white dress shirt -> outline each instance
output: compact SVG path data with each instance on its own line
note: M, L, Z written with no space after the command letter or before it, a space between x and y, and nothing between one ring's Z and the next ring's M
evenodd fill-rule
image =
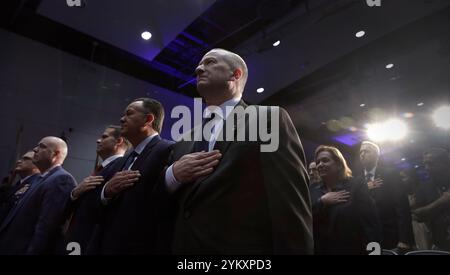
M134 159L130 165L130 166L122 170L130 170L130 169L134 164L134 163L139 156L143 151L148 144L154 137L158 135L158 133L152 134L154 135L149 136L136 146L134 150L137 154L137 155ZM108 183L106 183L103 187L102 191L101 192L101 200L104 205L106 205L111 199L112 198L107 198L104 196L104 192L106 187Z
M205 113L206 117L211 117L211 113L215 113L216 117L212 120L213 122L212 134L209 140L208 147L208 151L212 151L216 142L218 134L222 131L223 126L224 122L232 112L234 108L239 102L241 100L241 96L239 96L226 101L219 106L209 106L205 109ZM181 183L177 181L173 173L173 164L166 169L165 180L166 186L170 192L175 192L179 187ZM215 112L216 108L220 108L222 112Z
M116 154L118 155L113 155L104 160L101 164L101 167L104 168L109 164L115 160L120 157L123 157L123 154Z
M376 169L378 167L376 166L370 171L366 171L364 168L364 175L367 180L367 174L369 174L370 172L371 176L369 180L372 181L374 181Z

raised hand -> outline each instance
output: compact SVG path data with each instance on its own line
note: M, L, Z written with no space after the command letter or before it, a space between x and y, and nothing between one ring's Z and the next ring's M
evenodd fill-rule
M340 203L347 202L350 196L350 194L348 191L342 190L343 191L333 192L329 192L322 196L321 199L322 203L326 206L329 206Z
M382 183L383 185L383 180L379 178L377 178L373 181L369 181L367 184L367 185L369 189L370 190L375 189L381 187Z
M139 171L135 170L137 171L127 170L129 171L122 171L118 172L106 183L104 192L104 196L107 198L111 198L128 189L134 185L139 179L141 175Z
M77 199L83 194L86 192L91 190L95 188L103 182L104 178L101 176L90 176L86 178L72 190L72 198L76 200Z
M178 182L183 183L192 182L201 177L212 173L215 166L217 166L222 155L219 150L215 150L210 152L198 152L185 155L173 164L173 173L175 178Z

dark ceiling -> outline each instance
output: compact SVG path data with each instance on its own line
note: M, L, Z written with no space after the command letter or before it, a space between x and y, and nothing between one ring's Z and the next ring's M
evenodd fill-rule
M418 162L422 148L431 145L450 147L449 133L435 128L430 120L430 112L439 105L449 101L450 87L450 0L411 0L383 1L381 7L368 7L365 0L317 0L313 1L267 0L217 0L143 1L130 3L117 0L86 0L82 8L68 8L63 1L20 0L2 4L1 27L86 59L182 94L196 96L193 72L202 55L211 48L222 47L239 52L248 63L250 72L248 85L244 98L249 102L284 106L289 111L301 136L313 144L327 143L338 144L350 155L356 150L355 144L364 138L364 125L380 117L414 115L406 119L414 136L401 143L386 144L386 150L394 161L407 155L413 165ZM154 37L146 44L139 38L140 30L151 24ZM366 36L359 39L355 37L355 32L366 30ZM255 93L258 87L265 87L265 93ZM277 48L271 45L277 40L282 42ZM395 64L391 70L384 67L389 63Z

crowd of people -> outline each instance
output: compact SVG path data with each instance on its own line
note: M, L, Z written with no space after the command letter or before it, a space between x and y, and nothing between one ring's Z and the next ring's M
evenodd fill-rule
M273 121L269 118L260 119L264 112L258 112L255 121L245 115L231 119L234 114L227 111L239 107L245 109L249 107L242 99L248 75L247 67L243 59L236 54L222 49L213 49L204 55L196 70L198 92L208 106L218 106L221 110L200 126L211 123L213 135L201 140L189 139L176 142L163 139L160 135L164 119L164 106L152 98L136 98L126 107L120 120L121 126L108 126L97 141L97 153L101 160L92 173L79 183L62 166L68 154L68 145L60 138L52 136L42 138L34 149L27 152L18 160L13 174L3 180L0 192L0 254L68 254L69 244L77 244L82 255L135 254L219 254L223 255L264 254L367 254L367 243L378 242L382 248L404 253L416 249L436 249L450 251L450 161L448 152L443 149L431 149L424 154L424 164L431 176L431 182L426 184L410 183L414 177L400 177L400 173L383 165L380 160L380 146L368 141L362 142L360 149L361 172L354 176L339 148L322 145L316 149L314 162L307 167L303 147L296 129L286 111L279 107L279 116ZM235 123L234 130L244 129L248 131L262 121L269 126L279 125L278 148L272 152L261 152L262 139L241 141L217 138L229 123ZM194 136L195 128L185 135ZM256 111L264 107L251 105Z

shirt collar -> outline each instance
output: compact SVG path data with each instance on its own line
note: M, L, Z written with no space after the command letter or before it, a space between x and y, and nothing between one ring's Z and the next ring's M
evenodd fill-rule
M107 166L109 164L115 160L120 157L123 157L123 154L115 154L117 155L113 155L104 160L101 164L101 165L103 168Z
M148 144L154 137L158 135L158 133L156 133L152 135L147 137L147 138L143 140L140 144L135 147L134 151L140 155L145 148Z
M21 184L27 180L31 177L37 174L38 173L27 176L24 178L20 180L20 182Z
M376 166L370 171L366 171L368 170L364 169L364 174L366 177L369 172L372 176L375 176L375 174L377 166Z
M222 120L226 120L235 107L240 101L242 96L241 95L226 101L220 105L218 106L207 106L204 112L205 117L211 117L211 114L214 113L220 116ZM220 111L217 111L219 107Z
M43 178L47 176L50 172L56 168L62 166L60 165L55 165L53 166L44 173L41 174L42 179Z

